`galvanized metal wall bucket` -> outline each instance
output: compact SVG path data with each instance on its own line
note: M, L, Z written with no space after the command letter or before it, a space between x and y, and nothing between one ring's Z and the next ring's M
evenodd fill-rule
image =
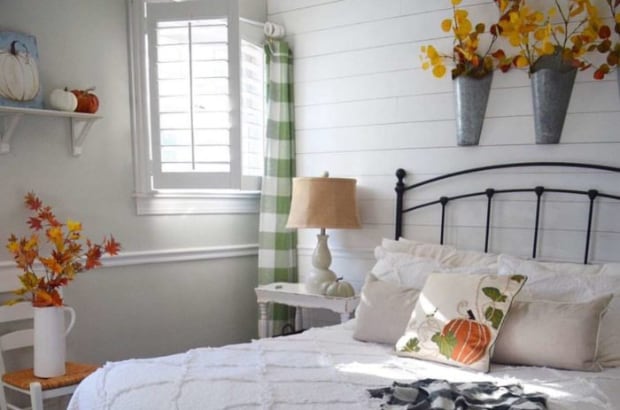
M568 69L546 68L540 68L531 75L531 86L533 103L536 144L555 144L559 143L577 72L577 69L572 67Z
M485 116L493 76L492 72L481 78L475 78L463 75L459 76L454 80L456 110L456 120L457 142L458 146L467 146L478 145Z

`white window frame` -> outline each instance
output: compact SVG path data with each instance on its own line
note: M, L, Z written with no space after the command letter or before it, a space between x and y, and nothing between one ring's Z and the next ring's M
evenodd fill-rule
M154 190L151 185L151 143L149 133L149 103L147 79L148 69L145 54L147 45L144 36L147 31L145 15L146 0L127 0L129 20L129 48L132 116L131 121L133 148L136 211L138 215L199 214L251 214L259 212L260 191L255 189L243 190L244 182L235 189L204 189ZM233 46L229 48L230 80L230 94L237 98L231 98L231 134L240 132L240 35L238 2L223 0L199 0L205 4L209 3L214 7L209 10L220 11L227 7L226 14L229 30L229 41ZM209 18L222 18L222 15L214 15ZM178 6L185 2L171 3Z

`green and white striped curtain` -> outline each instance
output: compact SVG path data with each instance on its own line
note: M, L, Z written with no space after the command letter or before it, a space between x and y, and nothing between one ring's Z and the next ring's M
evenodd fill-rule
M297 259L296 254L297 238L296 231L285 228L290 208L292 183L295 172L294 110L293 99L293 77L292 54L287 43L282 40L269 40L265 45L268 79L267 89L268 109L265 155L265 167L260 205L258 269L260 285L275 282L297 282ZM272 305L270 334L280 334L283 326L294 322L294 309L281 305Z

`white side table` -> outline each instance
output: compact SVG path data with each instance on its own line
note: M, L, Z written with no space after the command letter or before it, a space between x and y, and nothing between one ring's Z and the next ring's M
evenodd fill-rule
M276 282L255 288L260 315L258 325L259 333L259 337L263 338L268 336L268 303L278 303L296 307L295 329L303 329L302 307L309 308L324 308L340 314L341 322L344 322L350 319L352 313L359 303L360 299L359 295L348 297L334 297L310 293L306 292L304 283L294 283Z

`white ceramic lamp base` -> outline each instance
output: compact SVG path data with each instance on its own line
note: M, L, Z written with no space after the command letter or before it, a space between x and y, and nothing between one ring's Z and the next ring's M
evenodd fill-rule
M328 247L327 242L329 236L324 234L324 229L322 229L321 234L317 235L317 245L312 256L312 262L313 268L305 280L306 291L310 293L323 294L322 285L326 282L334 282L337 278L335 273L329 269L331 262L331 254Z
M310 293L317 294L324 294L323 286L325 282L331 282L336 281L337 277L335 273L329 269L317 270L313 269L306 278L304 284L305 282L306 291Z

